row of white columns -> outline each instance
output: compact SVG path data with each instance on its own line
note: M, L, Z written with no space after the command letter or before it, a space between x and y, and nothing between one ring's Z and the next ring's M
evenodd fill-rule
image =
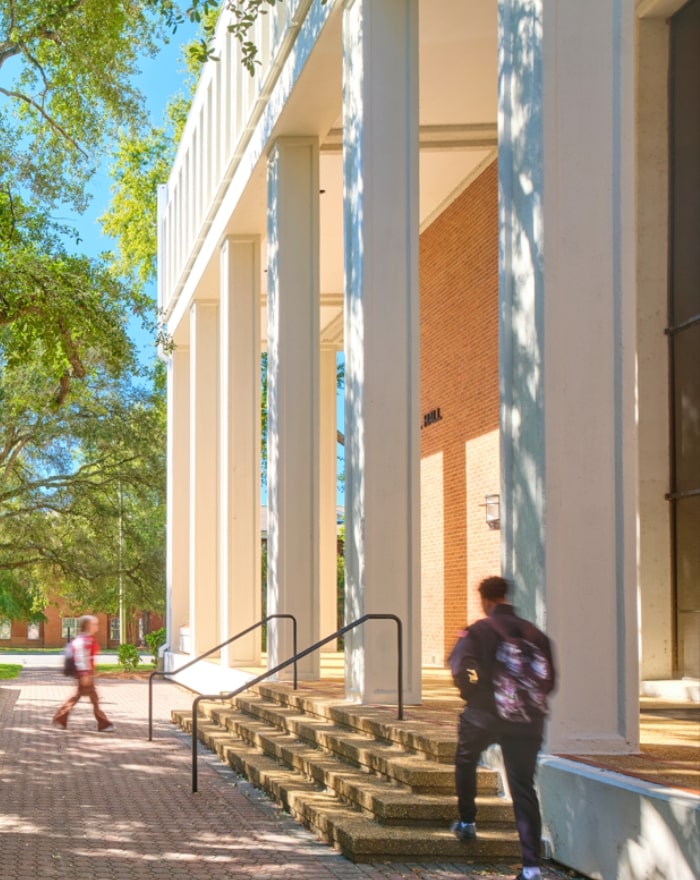
M366 613L396 614L403 623L405 700L420 700L418 429L418 169L417 0L393 0L380 4L357 0L345 9L344 86L346 257L346 623ZM171 360L169 413L169 629L172 641L180 626L188 623L192 654L204 651L260 618L259 444L260 247L258 240L234 238L222 245L219 295L191 304L188 346L177 346ZM292 613L298 618L298 648L303 648L336 629L336 351L319 347L319 144L315 137L277 139L268 154L267 307L268 399L268 613ZM347 637L347 695L357 700L392 702L397 696L397 638L393 621L372 621ZM268 629L268 665L275 666L292 654L291 629L284 620ZM259 659L258 632L224 652L223 663L243 665ZM301 679L319 678L319 654L306 656L298 668Z
M557 699L551 733L553 748L569 752L634 749L637 735L634 389L633 158L632 0L596 3L597 15L575 8L553 11L545 0L502 0L500 12L499 167L501 219L501 310L502 506L504 571L516 580L518 606L549 629L556 642L565 687ZM350 0L343 10L343 103L345 247L346 622L368 613L394 613L403 621L405 701L420 702L418 184L417 0ZM190 350L175 350L171 406L170 625L188 615L196 650L204 650L232 629L243 628L259 613L257 460L258 426L257 241L224 242L219 305L195 301L190 315ZM324 634L333 595L320 583L328 577L329 484L328 437L335 434L321 411L329 359L319 348L318 144L314 136L279 139L270 148L268 170L268 611L296 614L302 649ZM346 638L346 696L362 702L390 702L397 696L393 624L373 621ZM269 662L273 665L292 653L287 626L270 627ZM318 677L318 656L309 656L300 669L303 679ZM587 103L581 105L579 69L587 71ZM253 639L244 654L231 653L231 663L254 657Z

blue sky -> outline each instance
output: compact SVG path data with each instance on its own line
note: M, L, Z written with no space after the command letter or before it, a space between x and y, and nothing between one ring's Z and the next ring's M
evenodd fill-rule
M180 90L187 76L184 64L180 58L180 46L192 39L197 30L196 26L188 24L180 27L155 58L144 59L140 64L141 72L136 78L136 84L145 96L147 108L153 124L161 124L166 103L171 96ZM81 215L73 215L61 218L77 229L81 237L80 252L92 257L114 247L114 243L110 238L103 236L98 219L108 207L111 198L108 156L104 161L93 178L90 188L91 201L87 210ZM153 341L142 329L138 320L130 323L130 334L136 343L143 359L149 362L155 354ZM156 292L154 284L151 291L155 305Z

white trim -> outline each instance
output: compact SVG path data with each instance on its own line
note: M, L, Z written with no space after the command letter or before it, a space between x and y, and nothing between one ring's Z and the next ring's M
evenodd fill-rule
M495 149L490 152L463 180L421 223L419 229L420 233L422 233L483 173L497 158L499 150Z

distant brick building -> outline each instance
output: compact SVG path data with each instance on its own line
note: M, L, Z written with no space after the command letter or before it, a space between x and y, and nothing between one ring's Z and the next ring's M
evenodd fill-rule
M63 647L68 639L77 635L79 615L86 612L75 613L59 600L44 608L45 621L33 623L0 619L0 647L23 648L30 650L34 648L54 648ZM145 634L164 625L160 615L140 611L129 620L130 641L137 644L142 641ZM120 645L118 616L98 613L99 627L97 634L98 642L102 648L116 648Z

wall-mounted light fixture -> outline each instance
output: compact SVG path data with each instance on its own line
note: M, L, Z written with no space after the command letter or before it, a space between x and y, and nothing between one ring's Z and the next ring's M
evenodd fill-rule
M497 530L500 529L500 494L487 494L485 497L485 510L486 522L489 528L493 530Z

